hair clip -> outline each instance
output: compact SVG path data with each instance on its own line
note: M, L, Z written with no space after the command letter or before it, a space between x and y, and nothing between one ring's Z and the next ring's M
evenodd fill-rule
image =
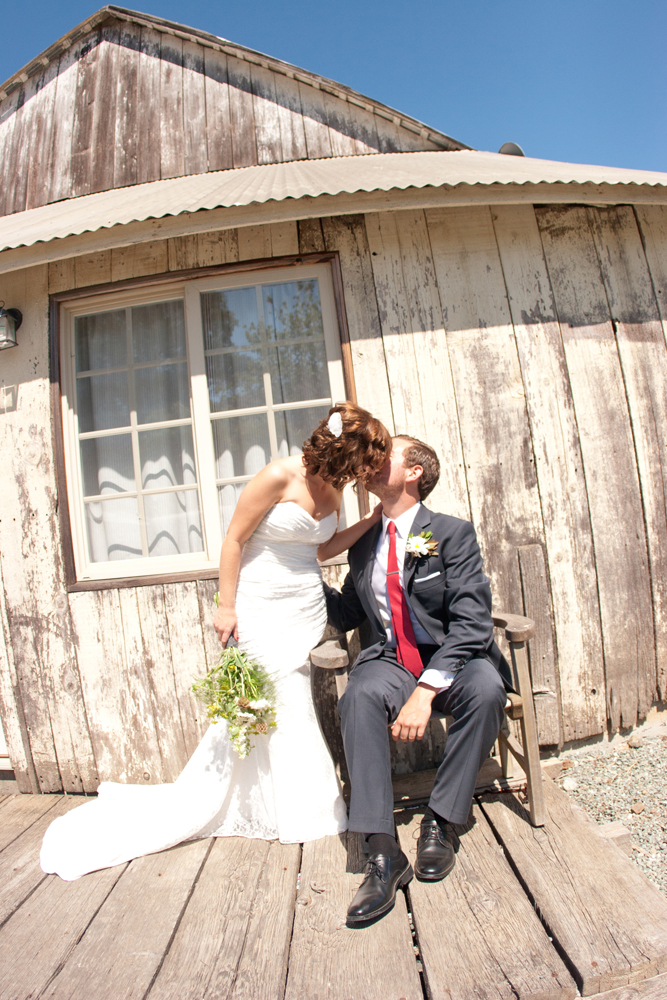
M337 438L341 436L343 429L343 425L342 416L338 410L330 415L327 425L327 429L331 432L333 436Z

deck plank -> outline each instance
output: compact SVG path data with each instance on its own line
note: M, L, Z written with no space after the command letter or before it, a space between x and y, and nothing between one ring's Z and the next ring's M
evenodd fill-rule
M242 951L257 887L269 848L268 842L235 837L215 839L164 963L149 994L150 1000L183 1000L213 996L227 997L233 984Z
M0 926L12 914L46 877L39 864L39 852L44 834L47 828L54 819L80 804L81 800L75 797L66 797L58 796L51 809L44 813L37 819L4 849L0 855Z
M284 994L295 908L297 879L302 855L301 846L296 844L285 845L273 841L270 847L253 906L244 947L230 1000L274 1000Z
M8 795L2 806L2 819L0 823L0 852L4 849L43 815L55 806L62 796L54 795Z
M404 895L399 891L394 909L380 921L364 929L350 929L345 926L346 911L361 880L359 873L363 862L356 833L329 837L304 844L301 868L301 886L297 900L285 1000L348 1000L352 997L375 1000L399 997L405 1000L422 1000L423 995L415 960Z
M171 938L211 844L209 840L197 840L158 854L149 855L133 861L116 885L92 923L62 969L43 996L52 1000L107 1000L111 996L125 1000L137 1000L144 997L161 963Z
M530 826L527 813L514 795L482 796L483 809L532 898L549 932L568 956L582 995L588 996L667 972L667 900L615 846L599 835L594 824L588 823L577 815L568 797L545 775L544 788L548 818L545 827L536 829Z
M0 997L17 1000L41 995L57 972L66 962L99 908L126 868L124 865L89 874L74 882L65 882L57 876L46 876L33 894L9 919L0 931Z
M446 879L437 883L412 882L408 891L430 1000L466 1000L474 996L483 996L489 1000L511 1000L517 996L542 1000L571 1000L578 994L575 983L550 941L522 888L513 873L479 807L474 805L471 822L455 828L458 838L456 867ZM419 824L424 813L407 811L397 815L397 827L402 847L414 865Z

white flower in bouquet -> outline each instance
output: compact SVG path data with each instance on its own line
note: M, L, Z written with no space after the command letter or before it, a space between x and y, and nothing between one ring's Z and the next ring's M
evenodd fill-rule
M248 706L254 711L258 711L263 712L270 708L270 702L266 699L258 699L260 700L251 701Z

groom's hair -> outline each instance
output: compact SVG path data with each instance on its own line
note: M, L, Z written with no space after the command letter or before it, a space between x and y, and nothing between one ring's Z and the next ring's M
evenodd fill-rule
M423 472L418 481L420 499L424 500L434 489L439 479L440 473L440 464L437 454L433 448L420 440L409 436L397 435L393 440L407 441L408 447L403 451L404 468L412 468L418 465L423 468Z

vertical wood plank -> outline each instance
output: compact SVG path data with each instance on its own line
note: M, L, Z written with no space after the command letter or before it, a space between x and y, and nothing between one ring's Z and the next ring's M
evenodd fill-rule
M109 139L115 136L115 125L117 112L116 99L118 72L120 33L120 22L111 22L103 25L101 29L96 81L96 87L91 142L91 163L90 192L111 190L114 182L115 141Z
M323 93L324 102L333 156L343 156L354 155L357 151L357 144L354 137L351 133L349 115L349 108L347 104L331 94Z
M193 682L203 676L207 669L206 650L204 644L196 582L164 585L164 608L169 632L170 658L173 669L176 697L187 758L192 755L208 726L205 710L201 703L196 700L191 690Z
M654 292L662 320L664 336L667 341L667 206L661 205L648 206L638 205L634 209L647 261L650 271Z
M652 604L644 521L633 440L618 353L596 252L585 209L576 207L536 209L536 214L561 327L581 445L594 544L605 660L607 715L614 730L636 724L638 714L646 710L643 700L646 676L655 675L655 659Z
M468 209L428 210L426 215L442 304L457 402L472 515L491 582L495 605L513 609L523 607L516 546L544 543L530 432L526 412L523 385L500 262L489 209L482 207ZM548 617L549 607L542 612Z
M71 195L75 197L91 192L93 144L93 124L97 92L101 83L98 79L99 71L98 65L102 44L99 27L81 51L77 66L76 100L74 104L71 145Z
M86 43L82 42L72 46L60 56L56 89L53 107L53 133L48 166L48 203L68 198L71 193L71 156L72 136L79 56Z
M77 288L111 281L112 265L112 251L108 250L89 255L84 255L74 258L75 284Z
M213 171L227 169L233 167L232 141L229 100L229 91L227 79L227 55L209 48L204 48L206 120L208 161L208 169Z
M540 745L558 745L561 741L559 683L552 616L544 617L544 608L550 608L551 598L543 551L540 545L518 547L518 554L522 588L524 609L527 616L535 621L536 628L535 635L528 646L530 662L531 687L538 727L538 740Z
M275 76L276 95L283 161L291 161L307 158L307 151L299 85L297 81L283 76Z
M271 256L275 257L293 255L298 255L299 251L298 229L296 221L274 223L269 228L269 233L271 244Z
M359 405L369 409L393 434L395 426L380 318L364 216L346 216L321 219L326 250L339 254L355 384Z
M48 163L51 150L54 125L54 103L57 85L58 67L58 59L53 59L46 68L42 76L41 89L37 99L38 105L36 112L34 141L31 148L31 155L27 167L25 208L30 209L45 204L48 194L48 186L44 178L44 164Z
M138 77L138 134L149 139L138 143L137 156L137 183L146 183L160 178L161 150L160 102L161 66L160 54L161 44L161 36L156 30L142 25Z
M188 760L176 688L169 628L162 585L137 588L136 594L142 643L143 665L150 690L153 717L162 763L162 777L164 781L174 782Z
M44 266L5 276L0 296L15 303L23 311L22 352L14 361L13 379L21 382L16 411L5 413L0 424L0 443L11 464L3 482L3 510L0 522L0 547L9 632L25 720L40 791L79 791L96 786L97 777L79 681L75 641L65 592L50 425L50 392L46 330L48 269Z
M116 281L151 274L165 273L168 269L168 240L156 240L148 242L125 247L111 249L111 280Z
M48 286L49 294L72 289L76 287L74 257L49 263L48 268Z
M39 788L31 753L29 735L23 705L16 663L14 659L6 607L4 582L2 576L2 567L0 559L0 714L11 762L19 789L23 793L38 792Z
M639 677L639 712L642 719L656 696L656 681L660 691L664 691L667 680L667 355L660 316L634 214L629 205L603 209L590 209L588 213L613 323L629 411L643 503L653 602L657 676L651 664L646 675Z
M252 165L258 162L256 145L251 76L249 64L230 56L227 60L228 86L233 165L235 167Z
M238 243L238 234L236 229L230 230L220 230L207 233L201 233L197 235L197 257L199 266L203 267L217 264L237 262L239 258Z
M141 60L141 26L128 21L122 21L120 27L117 71L115 113L115 140L113 178L113 186L117 188L137 183L138 169L139 144L154 139L140 133L139 124L142 111L139 107L139 80Z
M186 174L197 174L206 172L208 168L206 118L206 101L204 67L204 48L195 42L186 40L183 44L183 117L185 133L185 146L184 153Z
M40 113L39 98L43 78L43 74L34 74L23 87L23 105L17 113L17 127L14 131L12 156L4 164L4 184L8 187L6 205L8 212L19 212L25 210L28 172L29 165L35 154L35 142Z
M302 220L298 220L299 252L304 254L315 252L323 252L325 248L321 219L306 219Z
M78 658L85 703L100 779L143 784L162 780L160 756L149 692L141 656L140 633L135 592L110 590L70 594L70 606L78 641Z
M222 647L220 641L213 627L213 619L215 612L214 596L218 589L218 580L198 580L197 585L197 591L199 607L199 615L208 671L219 662Z
M183 176L185 172L185 137L183 107L183 42L175 36L162 33L160 48L160 179Z
M265 225L247 226L238 228L238 249L240 261L266 258L272 255L270 227Z
M18 121L17 112L19 108L19 101L22 97L22 88L17 88L0 103L0 153L5 161L9 161L14 154L14 133ZM7 197L9 190L8 185L1 185L0 190L0 215L7 215Z
M276 85L275 74L269 70L258 66L251 66L251 74L253 101L253 110L258 163L273 163L280 162L284 159L282 150L279 115L276 97Z
M533 445L547 547L547 565L552 596L558 655L559 683L563 714L563 739L567 741L584 738L602 732L605 726L604 665L594 552L580 444L564 350L533 206L494 206L492 214L516 340Z
M454 516L469 517L469 510L451 368L444 328L442 311L423 211L371 214L366 217L373 268L383 330L383 339L392 392L396 432L410 434L429 442L439 454L441 461L441 479L428 502L434 509L443 509ZM403 411L399 417L398 400L402 400Z
M307 153L308 159L317 159L332 156L332 146L328 123L327 111L323 93L307 84L299 82L299 87Z
M419 376L421 400L429 441L439 454L441 462L440 479L428 502L429 506L463 518L470 516L458 418L451 367L443 320L443 314L424 212L398 212L395 216L408 309Z

